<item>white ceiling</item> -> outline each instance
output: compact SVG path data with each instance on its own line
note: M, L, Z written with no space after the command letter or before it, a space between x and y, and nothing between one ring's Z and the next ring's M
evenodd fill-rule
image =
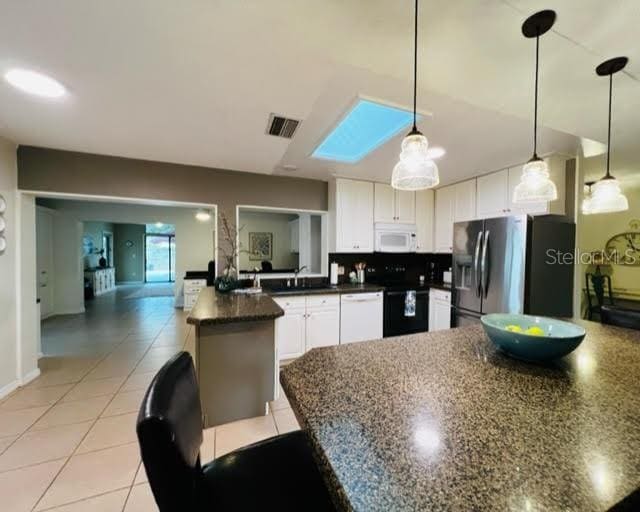
M132 1L60 0L53 2L0 0L0 72L11 66L34 68L54 76L70 88L70 96L60 101L33 99L0 82L0 133L19 143L255 172L283 174L281 164L297 165L296 175L325 179L331 173L387 180L398 153L400 136L352 167L308 159L313 147L358 93L409 106L411 99L412 0L268 0L215 0L142 0ZM640 53L636 32L640 22L640 5L637 0L421 0L420 108L434 113L420 125L433 144L445 146L448 154L439 162L442 184L524 161L530 157L534 51L533 41L522 38L519 26L528 15L542 8L554 8L559 15L555 28L541 40L541 123L548 128L541 133L542 151L574 151L576 139L565 134L606 141L607 81L594 75L594 67L606 58L626 54L631 60L625 75L616 76L613 135L613 170L627 175L640 167L637 114L640 105ZM304 120L293 141L264 135L270 111Z

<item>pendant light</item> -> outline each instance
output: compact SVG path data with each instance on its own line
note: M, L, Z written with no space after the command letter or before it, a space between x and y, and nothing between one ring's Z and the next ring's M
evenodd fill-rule
M393 170L391 184L394 189L411 191L432 188L439 184L439 175L437 166L429 156L427 138L416 127L417 74L417 54L418 32L418 0L415 0L414 39L414 77L413 100L413 127L403 140L401 147L400 160L395 166Z
M535 94L534 99L534 137L533 156L524 166L521 181L514 190L513 203L525 203L557 200L557 190L555 185L549 177L549 170L546 162L537 155L537 123L538 101L539 49L539 38L552 28L557 14L551 10L543 10L529 17L522 25L522 33L527 38L536 38Z
M597 76L609 76L609 96L608 119L608 141L607 148L606 175L593 185L593 192L591 202L591 214L604 213L624 211L629 209L628 199L622 194L619 182L610 173L611 133L612 105L612 79L614 74L624 69L628 61L627 57L617 57L601 63L596 69Z
M583 198L581 209L582 215L589 215L593 213L592 200L592 187L595 182L589 181L590 182L585 182L585 186L589 188Z

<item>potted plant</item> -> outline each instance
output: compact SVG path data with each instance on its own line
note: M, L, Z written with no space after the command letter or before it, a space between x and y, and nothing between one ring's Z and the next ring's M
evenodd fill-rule
M238 279L238 271L236 268L236 260L240 252L239 231L231 226L225 214L221 212L220 220L222 231L221 243L219 249L222 255L222 259L224 266L223 273L215 279L214 284L216 290L222 293L226 293L231 291L240 287L241 283Z

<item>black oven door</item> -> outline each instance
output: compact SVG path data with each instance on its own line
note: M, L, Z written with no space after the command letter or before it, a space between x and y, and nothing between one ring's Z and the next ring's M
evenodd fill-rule
M405 316L405 302L406 292L402 291L391 291L385 292L384 301L384 321L383 336L387 337L428 331L428 307L429 299L428 290L420 290L416 292L416 312L415 316Z

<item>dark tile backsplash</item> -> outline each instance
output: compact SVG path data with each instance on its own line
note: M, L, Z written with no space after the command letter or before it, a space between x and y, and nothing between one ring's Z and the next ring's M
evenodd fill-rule
M427 282L442 282L442 273L450 268L452 263L452 254L383 253L372 253L368 254L356 253L329 253L329 264L335 262L345 267L345 274L339 277L339 283L348 281L348 275L355 267L355 263L366 262L366 282L377 282L384 281L386 276L392 275L396 277L403 273L405 281L418 281L420 275L424 275ZM433 263L433 277L430 275Z

